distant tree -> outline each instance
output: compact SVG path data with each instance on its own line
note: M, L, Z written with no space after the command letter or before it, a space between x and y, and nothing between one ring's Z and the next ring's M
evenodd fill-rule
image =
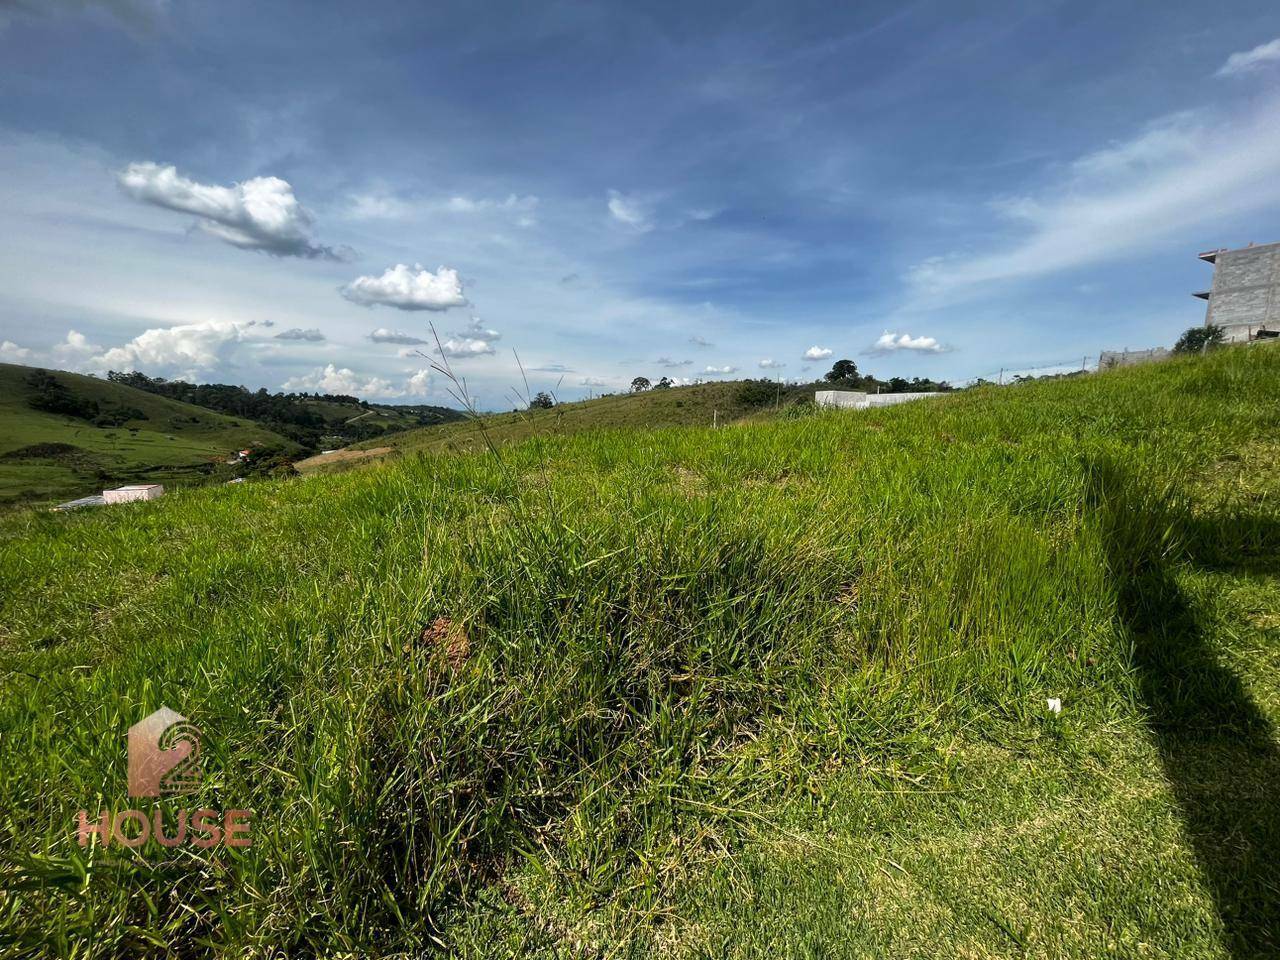
M529 403L529 409L550 409L554 407L554 400L549 393L543 391L536 394Z
M650 389L651 383L648 379L642 376L637 376L631 383L631 392L642 392Z
M854 360L842 359L835 362L831 370L823 376L828 383L856 385L859 381L859 374Z
M766 379L746 380L738 388L735 394L735 402L741 406L752 407L762 406L776 401L779 389L778 385Z
M892 393L898 393L909 392L911 384L902 377L893 377L888 381L887 392Z
M668 389L674 385L674 383L668 376L663 376L654 387L654 389Z
M1217 347L1224 342L1224 332L1222 327L1214 325L1192 327L1185 331L1178 340L1173 348L1175 353L1198 353L1205 349Z
M99 415L99 405L95 400L76 394L61 382L42 370L36 370L27 377L27 383L32 391L27 403L31 408L44 412L68 416L86 420L90 420Z

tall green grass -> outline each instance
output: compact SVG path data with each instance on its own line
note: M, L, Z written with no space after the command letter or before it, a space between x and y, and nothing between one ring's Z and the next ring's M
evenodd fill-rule
M1261 347L1057 383L990 389L873 412L836 412L717 430L603 431L531 440L493 455L418 456L350 474L174 493L158 502L66 517L30 512L0 520L0 647L7 667L0 695L0 840L5 856L0 942L21 956L386 953L450 946L479 902L513 894L512 875L538 875L582 910L623 903L641 926L666 904L714 814L809 790L842 770L901 785L938 725L1040 721L1046 696L1060 696L1102 715L1130 712L1141 695L1115 569L1162 540L1160 512L1101 510L1095 464L1106 461L1157 502L1177 496L1191 474L1269 433L1280 382L1280 355ZM253 808L255 844L244 851L80 849L74 837L75 810L126 809L124 730L165 703L205 731L205 786L179 805Z

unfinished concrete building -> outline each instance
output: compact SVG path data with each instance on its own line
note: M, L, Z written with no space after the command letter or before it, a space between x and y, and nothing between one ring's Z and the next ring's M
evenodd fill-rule
M1200 259L1215 265L1211 289L1193 295L1208 302L1205 324L1222 327L1226 342L1243 342L1280 336L1280 242L1231 250L1223 249L1199 254Z

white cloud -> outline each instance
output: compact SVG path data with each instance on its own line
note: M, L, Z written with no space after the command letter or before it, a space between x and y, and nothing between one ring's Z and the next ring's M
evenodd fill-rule
M198 226L207 233L237 248L264 251L273 255L311 258L344 259L347 255L312 241L312 216L297 200L289 183L276 177L255 177L229 187L202 184L180 176L174 166L162 166L152 162L134 162L117 176L123 190L137 200L167 209L196 216Z
M569 373L574 372L573 368L558 362L552 362L537 366L527 368L532 372L561 373Z
M0 343L0 362L23 364L33 357L33 353L30 349L22 347L11 341L5 340Z
M629 197L615 190L610 190L608 194L608 210L614 219L640 232L644 232L652 229L652 225L649 212L645 204L633 197Z
M321 368L317 368L310 373L290 378L281 385L285 392L315 392L329 394L353 395L362 398L391 398L404 395L405 391L397 388L391 381L375 376L364 378L348 368L339 368L332 362Z
M407 220L416 217L444 214L471 215L508 215L514 217L515 224L522 227L536 226L537 221L535 215L539 202L539 197L510 194L505 199L476 198L460 195L439 199L416 197L409 198L391 193L376 192L351 194L347 198L344 216L351 220Z
M1233 53L1216 73L1218 77L1236 76L1258 70L1269 64L1280 62L1280 37L1246 51Z
M435 352L440 353L447 357L457 359L463 359L494 354L494 349L490 343L483 339L460 337L451 337L441 343Z
M607 379L598 377L584 377L579 380L579 386L592 387L605 387L613 385L611 381Z
M149 329L122 346L114 347L83 360L81 366L97 371L116 370L124 371L137 370L153 375L177 376L193 380L201 372L213 370L228 360L238 344L245 340L248 325L232 321L211 320L202 322L176 325L171 327Z
M865 353L872 355L883 355L900 351L909 351L923 353L940 353L947 352L947 348L938 342L934 337L922 336L913 337L906 333L900 334L885 331Z
M776 361L771 358L767 358L759 361L757 366L761 369L783 369L786 365L784 362Z
M1078 158L1070 166L1077 177L1102 179L1138 174L1195 156L1198 143L1206 136L1202 116L1192 111L1185 111L1162 118L1148 125L1141 133L1127 141L1116 142ZM1021 198L1007 210L1012 215L1033 221L1044 214L1043 206L1029 198Z
M301 329L303 328L293 328L274 335L274 339L281 340L288 340L314 342L321 342L326 339L324 334L317 328Z
M431 377L431 372L429 368L420 368L409 377L406 384L405 393L411 396L424 396L429 393Z
M387 343L407 345L419 345L428 343L429 341L401 331L380 327L371 332L368 336L369 340L376 343Z
M824 360L829 358L834 354L831 349L818 346L815 345L806 350L801 360L810 361Z
M1000 248L971 255L934 257L921 261L908 274L917 294L914 308L934 306L953 301L964 290L981 291L996 282L1033 277L1104 261L1152 247L1201 224L1220 224L1245 211L1263 211L1280 203L1280 125L1275 122L1280 100L1274 93L1251 105L1246 113L1227 115L1182 113L1147 126L1130 140L1085 155L1070 167L1067 176L1040 196L1017 202L1020 236Z
M384 272L380 277L360 276L342 288L341 293L347 300L366 306L381 304L404 310L422 310L441 311L466 304L462 285L456 270L442 266L433 274L417 263L411 268L404 264L397 264Z
M90 343L84 335L74 330L69 330L63 342L54 346L50 352L57 365L76 366L89 357L102 351L102 347Z
M353 220L393 220L406 219L414 213L415 208L413 204L392 195L376 193L374 194L352 194L347 199L346 218Z
M705 375L728 375L737 372L737 367L727 365L718 367L711 365L707 365L702 372Z

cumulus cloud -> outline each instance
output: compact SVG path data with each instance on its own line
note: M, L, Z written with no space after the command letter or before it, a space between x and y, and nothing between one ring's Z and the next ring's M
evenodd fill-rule
M150 374L193 378L205 371L213 370L228 360L238 345L246 339L248 325L232 321L209 320L201 322L149 329L125 344L88 357L80 365L97 371L116 370L126 371L137 370Z
M691 365L693 361L687 359L678 361L664 356L656 359L655 364L661 367L670 369L675 368L679 368Z
M688 342L695 346L703 348L711 348L716 345L699 335L694 335L689 338Z
M707 365L702 372L706 375L727 375L736 372L738 368L730 365L721 366Z
M54 346L51 351L51 355L59 365L75 365L102 351L100 346L90 343L86 336L72 329L68 331L64 341Z
M487 340L474 338L460 337L452 337L440 343L435 352L454 359L464 359L487 355L491 355L495 352L493 347Z
M406 383L405 393L410 396L425 396L429 393L431 378L431 370L427 368L419 368L410 375Z
M351 395L363 398L388 398L402 396L405 392L390 381L376 376L362 377L347 367L339 368L331 362L322 368L317 368L309 373L290 378L281 385L285 392L315 392L327 394Z
M609 379L597 377L584 377L579 380L579 386L592 387L606 387L612 385Z
M317 328L301 329L303 328L293 328L274 335L274 339L281 340L288 340L314 342L320 342L326 339L324 334Z
M613 219L639 232L644 232L651 229L652 225L649 212L646 205L636 198L627 196L615 190L610 190L608 194L607 208Z
M24 364L33 357L33 353L30 349L22 347L12 341L6 340L0 342L0 362Z
M376 343L386 343L406 345L421 345L429 342L426 340L401 331L384 328L377 328L368 335L369 340Z
M761 369L782 369L787 365L783 362L775 361L773 358L766 358L758 361L758 367Z
M815 361L828 359L834 354L831 349L822 347L815 345L806 350L801 359L805 361Z
M869 355L884 355L901 351L909 351L921 353L938 353L947 352L947 348L941 344L933 337L923 336L913 337L906 333L896 334L886 330L865 353Z
M412 311L420 310L441 311L467 303L457 271L441 265L434 274L416 263L412 268L403 263L389 268L380 276L361 276L341 288L342 295L352 302L366 306L379 304Z
M202 184L179 175L175 167L148 162L134 162L117 176L121 188L136 200L177 212L194 215L201 230L237 248L263 251L271 255L342 260L349 254L316 243L312 238L313 217L297 200L289 183L277 177L256 177L228 187Z
M1280 62L1280 37L1249 50L1231 54L1221 68L1216 72L1216 76L1223 77L1236 76L1256 71L1270 64Z

